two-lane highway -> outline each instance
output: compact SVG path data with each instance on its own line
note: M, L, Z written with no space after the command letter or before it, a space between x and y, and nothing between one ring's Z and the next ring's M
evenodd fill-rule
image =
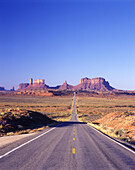
M111 170L115 169L122 170L131 170L129 169L135 170L135 152L129 150L123 147L110 139L101 133L96 131L96 130L84 123L80 122L77 120L75 100L75 94L74 97L74 102L72 116L71 120L62 124L55 128L51 129L45 130L38 136L34 136L32 140L26 141L18 146L18 144L14 143L13 148L10 145L10 150L6 150L8 149L3 147L0 159L0 169L11 170L9 169L20 170L35 170L40 169L69 170L67 169L75 170L75 169L79 170L83 169L96 170Z

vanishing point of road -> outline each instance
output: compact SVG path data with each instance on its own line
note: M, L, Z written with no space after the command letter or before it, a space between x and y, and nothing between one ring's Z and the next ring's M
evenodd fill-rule
M73 106L72 117L69 122L65 122L55 127L50 128L24 139L15 142L0 149L0 170L46 170L50 169L51 170L101 170L99 169L106 170L135 170L135 152L110 139L104 135L93 128L84 123L78 121L77 118L76 110L75 93L74 95L74 102Z

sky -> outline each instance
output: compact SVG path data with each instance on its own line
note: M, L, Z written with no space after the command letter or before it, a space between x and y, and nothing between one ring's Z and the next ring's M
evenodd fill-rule
M0 0L0 86L4 86L6 89L10 89L13 85L17 89L19 83L28 83L30 78L36 79L40 78L45 80L46 84L50 86L54 86L62 84L66 80L70 85L75 85L79 84L81 78L88 77L88 78L103 77L110 83L110 85L118 89L129 90L135 90L135 9L135 0L18 0Z

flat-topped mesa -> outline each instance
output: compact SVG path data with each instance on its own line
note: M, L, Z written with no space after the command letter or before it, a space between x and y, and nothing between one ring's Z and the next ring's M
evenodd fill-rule
M40 79L34 80L31 78L30 77L29 84L30 85L34 85L45 84L45 79Z
M89 83L93 84L97 83L101 83L105 82L105 79L101 77L90 79L86 77L84 79L83 77L80 81L80 83Z
M19 91L20 90L24 89L29 86L29 83L20 83L18 87Z
M114 89L114 88L109 85L108 81L107 81L103 78L101 77L90 79L86 77L87 78L83 78L80 80L80 84L76 87L79 89L86 90L93 90L106 91L110 91Z
M38 83L38 85L45 84L45 80L43 79L38 79L36 80L35 81L34 79L33 84L37 85Z
M86 77L81 79L80 78L80 83L84 83L89 80L92 80Z
M18 90L29 90L42 89L40 88L45 89L48 87L45 85L45 80L44 79L40 79L34 80L31 78L30 77L29 83L23 83L19 84Z
M4 87L0 87L0 91L5 91L5 88Z
M90 79L86 77L80 80L80 84L79 84L75 86L69 85L66 80L61 86L51 87L50 87L45 84L45 80L44 79L40 79L34 80L31 78L29 81L29 83L23 83L19 84L19 89L17 90L42 90L40 89L45 90L49 89L70 90L89 90L106 91L110 91L114 90L114 88L110 86L108 81L107 81L103 78L101 77Z

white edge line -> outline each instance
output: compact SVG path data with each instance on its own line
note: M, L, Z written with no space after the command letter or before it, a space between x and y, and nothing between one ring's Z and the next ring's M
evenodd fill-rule
M87 124L87 126L91 127L96 131L104 136L109 139L121 146L126 149L135 154L135 151L132 150L125 146L114 140L108 136L107 136L95 128L90 125Z
M56 126L57 127L52 128L49 130L34 138L26 142L11 150L0 156L0 159L15 151L20 148L28 144L29 143L30 143L35 140L48 133L53 130L59 126L63 124L63 123L60 124Z

